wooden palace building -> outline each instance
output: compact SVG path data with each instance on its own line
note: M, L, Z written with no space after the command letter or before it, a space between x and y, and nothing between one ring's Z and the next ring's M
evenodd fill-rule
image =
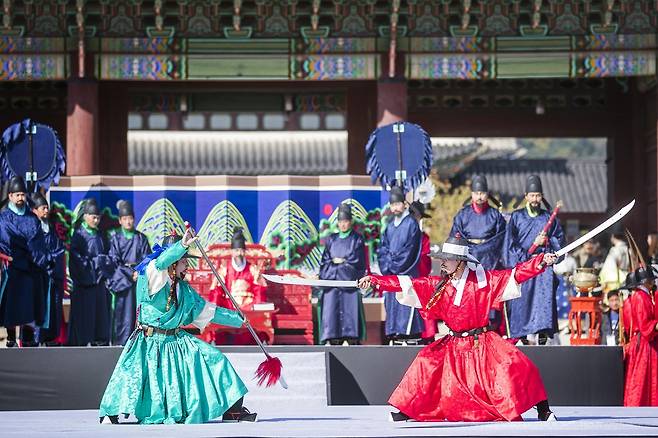
M266 174L281 153L299 160L295 166L279 166L284 173L314 175L324 173L359 176L365 173L365 144L370 133L379 125L402 119L419 124L434 137L595 137L607 139L607 189L593 184L590 191L605 190L606 210L611 211L635 197L639 202L629 222L638 236L656 228L658 184L656 62L656 30L658 26L658 2L646 0L186 0L2 0L0 10L0 130L28 116L57 129L67 150L67 176L103 175L120 177L148 173L199 175L208 171L190 165L181 171L188 147L153 146L147 132L156 130L165 142L178 138L214 145L222 132L248 132L256 135L226 146L226 155L265 148L278 136L299 143L285 152L271 152L270 163L237 165L227 158L208 173L230 175L232 169L243 166L245 175ZM306 157L305 148L323 142L329 152L320 159ZM265 231L265 219L255 218L254 238ZM315 200L312 208L321 211L324 202ZM201 155L203 164L215 158Z

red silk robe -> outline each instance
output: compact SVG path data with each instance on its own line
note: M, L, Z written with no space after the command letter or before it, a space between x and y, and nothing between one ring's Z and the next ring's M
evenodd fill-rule
M418 277L424 277L430 275L432 268L432 261L429 255L430 251L430 238L424 231L421 238L421 251L418 266ZM437 332L437 325L438 321L434 319L423 318L424 325L424 329L421 335L423 339L433 339Z
M624 406L658 406L658 332L655 327L658 322L655 313L652 295L642 290L635 290L630 298L631 304L630 309L632 325L632 334L627 346L626 357L626 372L624 402Z
M412 363L398 386L389 399L389 403L411 418L421 421L510 421L520 419L520 415L547 397L538 369L519 349L502 339L499 334L492 331L479 335L477 346L473 336L463 337L447 336L425 347ZM442 277L432 276L412 280L413 289L408 292L410 296L416 295L427 317L443 320L451 330L460 332L487 326L490 308L500 309L503 300L520 296L520 288L511 278L513 270L481 272L486 275L486 284L481 288L475 271L468 269L460 304L456 305L457 287L449 280L440 298L428 309L427 305ZM516 282L522 282L542 273L538 266L544 256L540 255L516 266L514 278ZM404 291L397 276L373 276L374 286L385 291Z

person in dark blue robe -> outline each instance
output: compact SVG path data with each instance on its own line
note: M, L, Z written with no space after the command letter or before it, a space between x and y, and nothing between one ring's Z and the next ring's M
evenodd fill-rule
M545 236L541 233L552 212L541 208L542 201L550 209L544 199L540 177L532 174L527 180L525 193L526 207L513 212L508 223L504 243L503 257L505 267L509 268L530 258L537 253L553 253L560 249L565 243L563 231L557 217ZM557 330L557 312L555 291L558 283L552 265L541 274L523 283L521 287L522 293L521 298L510 301L507 309L511 338L525 338L529 335L539 334L539 343L545 343L547 337L552 337ZM534 243L539 245L533 254L527 253Z
M360 340L365 339L365 321L361 296L359 289L353 288L324 288L319 299L320 331L319 342L327 344L356 344ZM351 207L347 204L343 204L339 207L338 216L338 231L327 238L321 262L319 278L326 280L339 280L348 281L361 279L365 272L366 267L365 252L365 247L362 237L352 229L352 220Z
M7 347L16 347L16 327L20 326L22 346L37 346L34 336L34 326L43 324L46 307L46 295L41 284L42 279L40 272L50 263L38 218L26 206L26 187L22 178L14 177L9 181L8 200L5 208L0 213L0 251L13 258L3 274L0 291L0 326L6 327L8 332Z
M135 220L132 205L127 201L120 200L117 204L119 220L121 227L110 239L108 254L114 265L114 273L107 281L107 286L112 293L114 298L113 314L112 318L113 334L112 341L113 345L125 345L135 326L136 312L136 281L138 273L134 270L135 266L149 254L151 250L147 237L139 231L135 230L134 225Z
M378 253L378 264L382 275L405 275L415 279L418 275L418 266L421 249L421 231L418 223L408 210L403 190L395 185L390 191L389 206L393 219L388 222L384 231ZM414 343L420 339L424 324L418 310L401 304L396 299L394 293L384 293L384 300L386 312L385 334L389 339L389 344L402 343Z
M98 229L101 212L94 199L87 199L83 207L83 221L75 230L71 238L69 265L69 270L73 285L71 295L70 319L68 344L73 346L98 345L109 345L110 337L110 297L105 285L105 279L110 276L107 268L113 266L107 254L107 244L103 235Z
M498 268L501 263L503 241L505 236L506 224L504 217L497 208L491 208L488 202L493 201L490 197L486 178L482 175L474 175L471 184L471 202L460 210L454 218L450 236L465 238L469 243L469 251L483 266L485 270L493 270Z
M40 221L40 225L44 234L45 244L50 260L46 268L41 270L42 280L41 284L47 299L45 318L42 325L37 328L37 343L48 346L58 346L57 338L59 337L63 318L63 300L66 263L65 258L65 250L63 242L57 235L55 228L49 219L49 207L47 199L39 192L31 194L31 203L32 211Z

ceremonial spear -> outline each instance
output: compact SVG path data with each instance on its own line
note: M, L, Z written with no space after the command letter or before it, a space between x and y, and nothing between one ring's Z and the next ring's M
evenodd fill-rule
M227 297L230 299L235 309L241 316L247 329L262 351L266 358L258 367L255 374L259 385L266 383L267 388L279 382L284 389L289 388L282 374L282 365L281 360L269 354L244 313L230 292L207 254L198 240L195 243L203 258L210 268ZM188 222L185 222L185 226L191 233L193 237L197 235Z

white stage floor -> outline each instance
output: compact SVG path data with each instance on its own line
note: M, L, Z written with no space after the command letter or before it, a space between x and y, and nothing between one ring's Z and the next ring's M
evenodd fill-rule
M513 423L421 423L417 422L393 423L387 421L387 414L391 409L386 406L340 406L297 408L279 403L271 406L255 406L247 401L246 405L259 413L259 421L255 423L210 423L199 425L158 425L142 426L130 422L132 418L120 425L98 425L97 411L90 410L76 411L10 411L0 412L0 434L3 438L16 437L151 437L165 438L172 437L380 437L469 436L485 437L504 436L658 436L658 408L588 407L553 407L560 421L549 423L536 421L536 411L532 410L523 416L529 421Z

